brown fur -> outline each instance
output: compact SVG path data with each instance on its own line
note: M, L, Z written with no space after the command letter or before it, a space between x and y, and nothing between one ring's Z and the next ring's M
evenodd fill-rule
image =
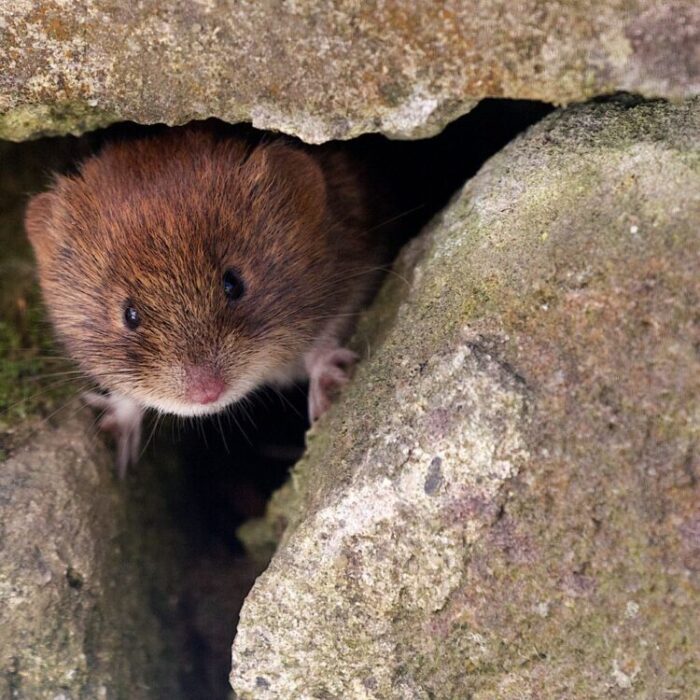
M387 256L380 236L372 232L372 212L361 172L340 154L324 151L318 156L278 140L256 145L238 137L219 139L206 130L184 126L157 137L111 145L82 164L77 175L58 177L51 191L32 198L27 209L26 228L36 253L43 295L58 335L85 372L105 388L131 397L142 404L175 411L184 400L184 367L203 363L216 368L235 391L234 401L262 383L285 380L300 370L302 357L325 332L341 336L349 329L346 320L366 299ZM223 293L222 277L227 268L239 269L246 286L246 295L231 305ZM127 300L137 308L143 321L135 331L126 328L122 318Z

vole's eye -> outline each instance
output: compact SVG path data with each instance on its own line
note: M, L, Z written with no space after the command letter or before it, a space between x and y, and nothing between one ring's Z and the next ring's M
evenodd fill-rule
M139 314L137 310L134 306L129 304L126 307L124 311L124 322L127 327L131 330L135 330L141 323L141 319Z
M231 269L226 270L223 276L223 289L226 296L230 301L235 301L241 298L245 291L245 286L240 274L237 270L231 268Z

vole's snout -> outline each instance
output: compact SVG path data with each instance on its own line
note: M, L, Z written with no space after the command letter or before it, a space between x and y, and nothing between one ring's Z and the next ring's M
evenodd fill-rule
M186 368L185 377L185 393L187 400L195 404L199 404L204 405L216 402L224 392L226 388L226 384L219 371L215 367L204 365L194 365Z

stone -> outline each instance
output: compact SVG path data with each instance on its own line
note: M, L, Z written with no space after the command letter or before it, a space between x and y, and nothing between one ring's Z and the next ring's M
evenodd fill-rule
M156 542L143 528L163 520L163 514L151 503L115 480L111 454L94 435L93 418L85 409L78 412L73 404L57 425L33 420L31 440L11 451L0 464L0 697L16 700L46 698L151 699L153 687L173 698L184 697L180 692L173 640L162 618L172 614L167 581L174 581L174 549L162 526Z
M248 529L259 544L282 532L278 550L244 603L232 653L231 683L238 700L302 698L510 700L514 697L692 697L700 684L700 460L700 330L697 313L700 302L700 103L616 99L555 111L491 159L418 239L407 247L357 331L356 344L366 357L340 401L310 434L308 450L286 486L273 499L266 525Z
M249 121L261 129L280 130L314 143L374 131L401 138L432 135L484 97L524 98L562 104L623 90L670 98L688 97L700 92L700 9L694 0L616 0L604 4L564 0L509 2L498 0L436 3L431 0L367 3L345 0L324 3L290 0L273 3L250 3L177 0L116 3L110 0L0 0L0 138L19 140L42 134L79 133L120 120L174 124L215 116L230 122Z

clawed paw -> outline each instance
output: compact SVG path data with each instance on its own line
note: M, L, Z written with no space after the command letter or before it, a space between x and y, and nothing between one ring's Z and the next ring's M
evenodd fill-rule
M122 480L125 476L129 465L134 464L138 461L142 430L143 409L134 401L118 394L101 394L93 392L83 394L84 401L90 406L104 412L98 423L99 429L111 435L115 441L117 450L116 461L118 475Z
M309 361L308 368L310 381L309 394L309 421L314 422L329 409L341 388L347 384L350 379L352 369L358 358L357 354L345 348L334 348L315 353Z

